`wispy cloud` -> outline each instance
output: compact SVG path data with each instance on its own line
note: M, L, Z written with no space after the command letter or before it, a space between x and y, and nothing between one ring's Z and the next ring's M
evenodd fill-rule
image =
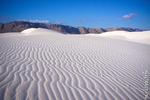
M84 23L84 21L80 19L75 19L75 23L79 23L77 22L81 23ZM83 19L83 18L82 17L82 19ZM86 19L85 18L85 20L86 20Z
M4 16L5 19L11 19L11 18Z
M29 20L23 19L15 19L18 21L27 21Z
M23 19L20 21L27 21L29 20Z
M121 16L124 18L133 18L134 14L135 15L137 14L131 13L128 15Z
M2 19L3 19L3 18L7 20L8 21L15 21L13 20L18 21L23 21L35 23L40 23L51 24L51 22L47 20L31 20L21 19L13 18L5 16L2 17L1 15Z
M134 13L130 13L129 15L125 15L121 17L123 18L117 18L117 20L121 20L128 19L134 18L132 17L137 14Z
M89 21L93 21L93 19L83 18L82 19L82 20ZM79 19L76 21L81 22L83 22Z
M77 19L77 22L83 22L79 19Z
M16 19L19 21L23 21L35 23L40 23L51 24L51 22L47 20L32 20L20 19Z
M103 20L103 18L99 18L99 20Z
M57 21L52 24L61 24L65 23L61 21Z
M38 23L43 23L50 24L51 22L47 20L40 20L42 21L38 20L29 20L29 22Z

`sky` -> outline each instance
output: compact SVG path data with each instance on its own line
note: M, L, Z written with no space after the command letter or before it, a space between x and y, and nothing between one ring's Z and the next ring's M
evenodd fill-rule
M67 25L75 27L80 27L101 28L108 28L125 27L136 28L150 30L150 0L0 0L0 23L5 23L15 21L25 21L39 23L54 24L58 24Z

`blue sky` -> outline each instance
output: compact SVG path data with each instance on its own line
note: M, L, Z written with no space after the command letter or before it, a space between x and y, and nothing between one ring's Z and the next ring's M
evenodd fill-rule
M37 22L51 24L60 24L72 26L77 27L81 26L85 27L98 28L108 28L113 27L111 28L120 27L127 27L145 29L150 30L150 0L0 0L0 23L4 23L14 21L22 21Z

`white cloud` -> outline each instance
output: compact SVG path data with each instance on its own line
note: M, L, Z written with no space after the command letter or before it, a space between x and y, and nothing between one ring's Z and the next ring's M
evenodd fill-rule
M37 20L32 20L20 19L16 19L19 21L23 21L35 23L40 23L51 24L51 22L47 20L41 20L43 21Z
M37 20L29 20L29 22L38 23L48 23L46 24L52 23L50 21L46 20L41 20L43 21Z
M65 23L61 21L57 21L52 24L61 24Z
M134 14L135 15L137 14L131 13L128 15L121 16L124 18L133 18Z
M51 24L51 22L47 20L31 20L21 19L13 18L5 16L3 18L7 19L8 21L8 19L12 20L23 21L35 23L40 23ZM1 17L1 16L0 15L0 17Z
M26 19L22 19L21 21L28 21Z

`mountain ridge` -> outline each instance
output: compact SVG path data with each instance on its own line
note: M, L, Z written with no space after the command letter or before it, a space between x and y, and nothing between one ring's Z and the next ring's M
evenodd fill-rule
M126 31L131 32L140 31L144 31L146 30L135 29L126 27L114 28L104 28L106 29L101 28L97 28L81 27L75 27L64 25L54 24L46 25L48 24L39 23L35 23L20 21L16 21L18 22L1 23L0 24L0 33L13 32L20 32L26 29L31 28L44 28L53 30L68 34L87 34L92 33L99 34L105 32L116 31L120 30L118 31Z

